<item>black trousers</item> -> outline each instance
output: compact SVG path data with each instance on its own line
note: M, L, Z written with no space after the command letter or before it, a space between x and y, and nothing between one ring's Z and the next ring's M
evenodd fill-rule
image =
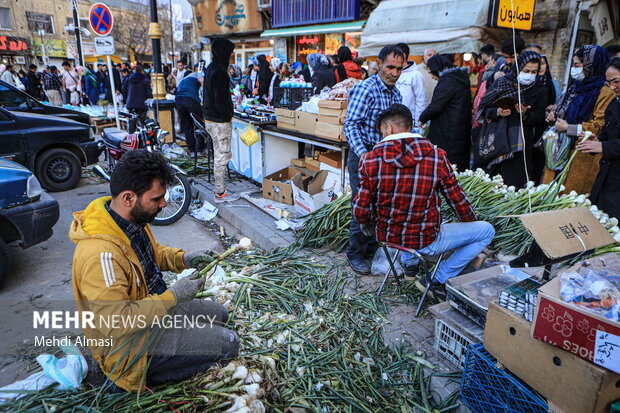
M202 118L202 109L199 102L189 97L178 97L175 101L177 110L179 117L181 128L184 134L187 145L190 152L202 152L205 148L204 138L199 137L199 142L196 142L196 138L194 132L194 123L191 114Z
M376 250L377 244L376 240L363 234L360 227L360 224L356 221L354 216L351 217L349 243L346 252L347 256L352 259L355 258L365 259L366 255L373 252ZM358 191L359 179L358 171L359 167L359 158L353 150L349 150L347 162L353 201Z

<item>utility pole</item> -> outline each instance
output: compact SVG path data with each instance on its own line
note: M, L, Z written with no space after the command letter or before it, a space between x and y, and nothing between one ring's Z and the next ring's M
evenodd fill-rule
M76 46L78 55L78 59L79 65L84 66L84 61L82 49L81 36L81 32L79 19L77 5L77 0L72 0L72 8L74 24L74 31L76 39Z

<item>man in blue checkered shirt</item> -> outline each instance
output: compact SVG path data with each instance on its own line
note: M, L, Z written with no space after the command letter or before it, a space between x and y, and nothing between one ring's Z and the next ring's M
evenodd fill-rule
M359 182L358 169L360 157L373 148L374 145L382 140L382 136L377 127L377 120L380 113L396 103L401 103L402 99L400 94L395 85L406 63L402 49L395 45L384 46L379 53L377 63L380 69L377 73L354 87L350 92L344 132L350 147L347 163L349 173L353 199L357 193L357 189ZM357 273L370 274L370 266L365 260L367 253L374 253L376 243L374 239L363 234L357 221L351 217L349 245L347 249L347 258L352 269Z

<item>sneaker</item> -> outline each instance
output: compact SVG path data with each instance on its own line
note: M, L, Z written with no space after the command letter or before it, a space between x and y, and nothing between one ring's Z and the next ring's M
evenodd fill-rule
M215 203L231 202L240 199L238 195L230 193L225 190L222 194L215 193Z

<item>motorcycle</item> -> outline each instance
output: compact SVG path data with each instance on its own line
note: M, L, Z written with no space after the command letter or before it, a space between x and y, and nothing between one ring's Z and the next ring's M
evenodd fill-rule
M93 171L107 181L110 181L110 176L118 161L126 152L139 149L145 149L149 151L160 151L169 132L162 130L158 123L152 119L144 120L136 114L119 111L119 116L128 121L130 133L115 127L105 128L102 133L102 138L99 142L99 149L105 153L106 168L99 165L92 167ZM152 224L161 226L170 224L179 220L188 211L191 201L191 187L184 170L173 164L169 165L176 171L173 184L167 187L165 198L168 205L157 215Z

